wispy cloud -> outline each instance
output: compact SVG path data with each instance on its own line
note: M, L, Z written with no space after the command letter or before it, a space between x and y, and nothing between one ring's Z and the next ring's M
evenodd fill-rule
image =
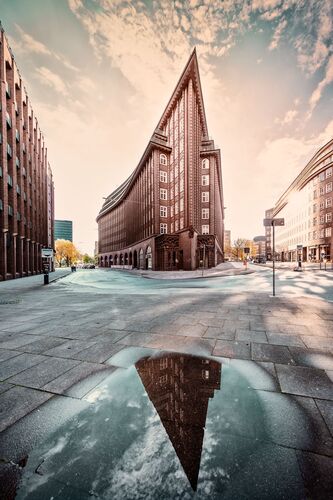
M318 85L311 95L309 102L309 111L307 117L309 119L318 103L326 87L333 82L333 55L331 55L327 63L325 74L324 78L320 81Z
M278 24L274 32L272 40L269 46L269 50L273 50L277 48L282 37L283 32L287 26L287 21L286 19L282 19Z
M45 67L41 67L36 69L36 75L38 79L42 84L52 88L63 95L67 95L68 93L67 88L64 82L61 77L53 72L49 69Z

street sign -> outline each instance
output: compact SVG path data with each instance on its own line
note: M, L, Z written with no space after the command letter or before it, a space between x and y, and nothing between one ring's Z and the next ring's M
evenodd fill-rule
M42 258L48 258L53 257L53 249L51 248L42 248L41 250Z
M284 218L275 218L277 219L269 218L265 218L263 221L263 223L265 227L272 226L284 226L285 223Z

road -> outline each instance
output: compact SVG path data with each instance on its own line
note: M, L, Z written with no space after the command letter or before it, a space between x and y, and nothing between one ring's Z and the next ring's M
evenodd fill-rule
M250 265L249 269L252 273L244 275L198 278L180 280L170 279L151 279L133 274L129 271L123 270L98 269L90 270L81 270L68 276L60 281L63 287L80 292L109 293L112 289L118 293L133 294L180 294L184 292L198 293L219 291L227 293L266 292L269 296L272 292L272 271L268 268ZM295 272L288 269L276 271L276 293L281 296L314 296L333 302L333 276L330 272L317 270L309 270L302 272ZM234 264L241 271L243 264Z

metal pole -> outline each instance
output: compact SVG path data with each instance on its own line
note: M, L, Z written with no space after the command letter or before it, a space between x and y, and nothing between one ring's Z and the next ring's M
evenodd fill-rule
M203 246L203 260L202 273L202 277L204 274L205 258L205 243Z
M274 221L272 221L273 231L273 296L275 296L275 228Z

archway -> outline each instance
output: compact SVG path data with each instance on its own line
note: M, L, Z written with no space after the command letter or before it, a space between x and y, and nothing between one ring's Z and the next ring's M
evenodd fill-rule
M134 268L138 268L138 261L137 250L135 250L133 256L133 266Z
M128 253L125 253L124 261L125 265L128 265Z
M109 267L111 268L113 263L113 259L111 254L109 257Z
M119 264L122 265L124 264L124 258L123 254L120 254Z
M114 265L118 265L118 256L117 253L114 257Z
M148 269L152 269L152 250L150 246L148 246L146 250L145 264L145 268Z
M129 266L132 266L132 252L130 252L129 255Z
M139 252L139 267L140 269L144 269L145 268L144 255L143 249L141 248Z

